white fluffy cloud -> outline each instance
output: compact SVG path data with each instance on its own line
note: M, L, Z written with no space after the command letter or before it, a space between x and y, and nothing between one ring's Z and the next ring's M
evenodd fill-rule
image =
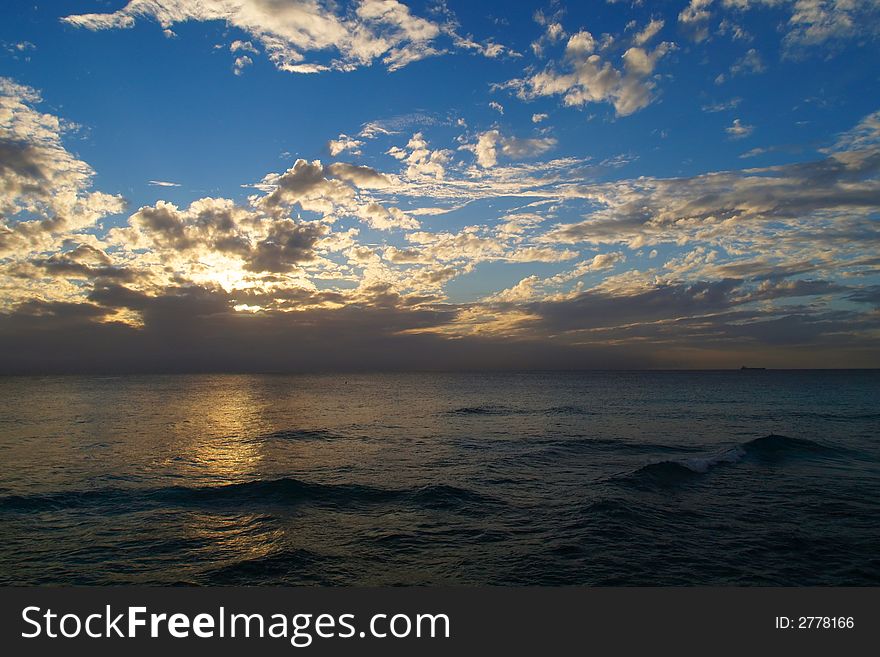
M334 157L346 151L348 151L355 155L359 155L361 152L360 148L364 145L364 141L349 136L345 134L340 134L338 139L328 141L328 148L330 155Z
M583 30L571 36L567 43L563 60L558 67L549 67L526 78L510 81L505 86L516 89L518 96L524 99L531 99L540 96L561 95L565 106L581 106L589 103L610 102L619 116L629 115L647 106L651 102L654 83L652 76L659 60L674 49L674 43L662 42L651 50L644 47L645 43L657 33L663 22L655 22L636 35L634 44L621 55L621 64L616 66L598 51L599 45L591 33Z
M441 54L447 50L437 45L438 39L446 36L453 45L477 51L488 57L495 57L509 50L498 44L482 45L459 36L451 19L440 22L414 15L408 6L396 0L361 0L346 10L331 0L299 0L292 2L273 0L130 0L124 7L114 12L71 15L61 19L68 24L92 30L132 28L141 19L154 19L168 32L176 24L188 21L221 21L242 31L259 44L278 70L302 73L314 73L327 70L350 70L380 61L392 71L424 58ZM258 52L251 41L237 40L232 43L232 51ZM246 65L241 55L235 70L239 71Z
M401 160L407 164L406 177L415 180L426 178L442 179L445 175L445 166L449 162L451 154L449 150L445 149L432 150L421 132L414 134L405 147L392 147L387 153L397 159Z
M521 159L542 154L553 148L557 144L556 139L551 137L529 138L505 137L496 128L480 134L476 143L469 148L474 151L478 163L481 167L488 168L493 167L497 164L499 152L511 159Z
M398 208L394 207L387 208L377 203L371 203L363 209L362 214L368 223L374 228L381 230L403 229L412 230L417 230L420 226L419 222L402 211Z

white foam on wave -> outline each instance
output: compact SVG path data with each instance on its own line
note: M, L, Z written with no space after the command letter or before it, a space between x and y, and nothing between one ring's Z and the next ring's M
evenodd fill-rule
M702 457L696 457L678 460L674 462L696 473L703 474L707 472L714 466L723 463L735 463L742 459L746 452L741 446L736 446L722 453L710 456Z

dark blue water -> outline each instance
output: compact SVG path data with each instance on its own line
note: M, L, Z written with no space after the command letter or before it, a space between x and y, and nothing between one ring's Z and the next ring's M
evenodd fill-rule
M0 584L399 584L786 585L880 585L880 372L736 372L633 372L283 376L78 377L0 378Z

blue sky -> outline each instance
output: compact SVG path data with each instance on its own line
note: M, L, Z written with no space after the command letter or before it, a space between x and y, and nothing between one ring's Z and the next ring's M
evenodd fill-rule
M387 345L429 339L447 349L458 341L535 348L523 365L540 365L542 356L586 365L729 366L749 357L791 366L878 364L877 160L880 137L880 14L876 2L807 0L543 3L244 0L137 0L126 2L9 3L0 10L0 75L3 79L0 269L4 317L12 336L28 321L64 327L69 312L92 329L121 331L136 343L158 327L152 305L196 296L210 300L210 312L160 321L219 326L233 318L297 333L284 322L313 325L343 321L355 310L394 315L365 333Z

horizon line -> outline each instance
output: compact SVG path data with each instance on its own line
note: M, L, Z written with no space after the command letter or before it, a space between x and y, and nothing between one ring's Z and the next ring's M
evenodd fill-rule
M404 369L400 368L386 369L369 368L360 370L318 369L286 370L170 370L112 371L108 370L78 371L73 370L0 372L0 378L25 377L52 377L71 376L96 377L175 376L249 376L349 375L358 376L377 374L527 374L550 373L554 374L607 373L615 372L624 373L679 373L804 372L880 372L879 367L787 367L675 368L657 368L518 368L502 369L492 368L470 369Z

